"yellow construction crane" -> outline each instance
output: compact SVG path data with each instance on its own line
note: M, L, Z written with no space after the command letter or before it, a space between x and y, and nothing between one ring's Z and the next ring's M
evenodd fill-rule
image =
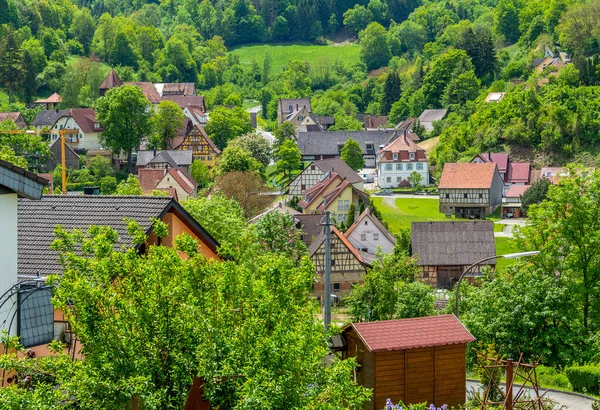
M61 137L61 173L62 171L61 180L62 178L61 190L62 194L67 194L66 164L65 135L69 134L79 134L81 130L77 129L68 129L64 128L59 130L59 133ZM34 130L0 130L0 134L16 134L39 135L46 135L51 133L47 131L43 132Z

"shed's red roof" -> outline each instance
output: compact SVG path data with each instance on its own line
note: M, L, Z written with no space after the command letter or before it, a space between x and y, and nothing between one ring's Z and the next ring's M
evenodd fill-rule
M472 342L476 340L454 315L442 315L417 318L358 323L352 323L351 325L362 340L372 352L403 350L464 343Z
M496 172L497 168L495 163L445 163L438 189L488 189L492 187L493 179Z

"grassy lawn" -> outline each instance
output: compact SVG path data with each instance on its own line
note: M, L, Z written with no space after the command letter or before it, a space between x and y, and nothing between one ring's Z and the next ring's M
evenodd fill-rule
M9 100L8 95L7 93L1 90L0 91L0 104L3 104L8 103Z
M500 255L519 252L516 247L516 242L514 239L505 237L495 237L496 249L496 255ZM514 259L510 259L498 258L497 261L497 271L501 272L506 270L507 267L513 264L518 260Z
M307 61L313 69L320 65L329 66L338 60L348 63L354 63L360 61L359 52L360 48L358 44L330 45L277 44L279 45L261 45L245 46L232 49L230 52L235 55L239 56L241 64L245 67L250 67L254 60L261 66L267 52L271 55L272 62L271 74L279 73L284 65L291 60L296 60Z
M107 75L110 71L111 67L106 64L103 62L99 62L101 65L103 75ZM67 59L67 64L72 65L78 60L82 58L83 57L75 56L69 56Z
M243 100L243 109L247 109L255 107L261 104L260 103L258 100L246 99L247 100Z

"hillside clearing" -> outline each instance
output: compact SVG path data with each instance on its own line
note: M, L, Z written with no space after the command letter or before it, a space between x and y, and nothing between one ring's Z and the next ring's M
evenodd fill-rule
M268 52L272 60L271 74L279 73L289 60L299 60L308 62L312 69L322 66L327 67L331 65L336 61L353 64L360 61L359 52L360 48L358 44L354 43L343 43L336 45L314 45L292 44L264 45L243 46L231 50L230 53L239 57L241 65L246 68L250 67L255 60L260 66Z

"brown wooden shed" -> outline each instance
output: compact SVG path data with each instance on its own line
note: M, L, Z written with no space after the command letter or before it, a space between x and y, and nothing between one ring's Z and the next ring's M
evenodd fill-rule
M443 315L427 317L363 323L352 323L344 329L343 334L347 344L346 357L356 357L359 366L356 371L355 380L358 384L373 389L372 400L364 404L363 409L380 410L385 408L386 399L390 398L395 403L401 401L407 404L422 403L453 406L464 404L466 396L466 344L476 340L454 315Z

